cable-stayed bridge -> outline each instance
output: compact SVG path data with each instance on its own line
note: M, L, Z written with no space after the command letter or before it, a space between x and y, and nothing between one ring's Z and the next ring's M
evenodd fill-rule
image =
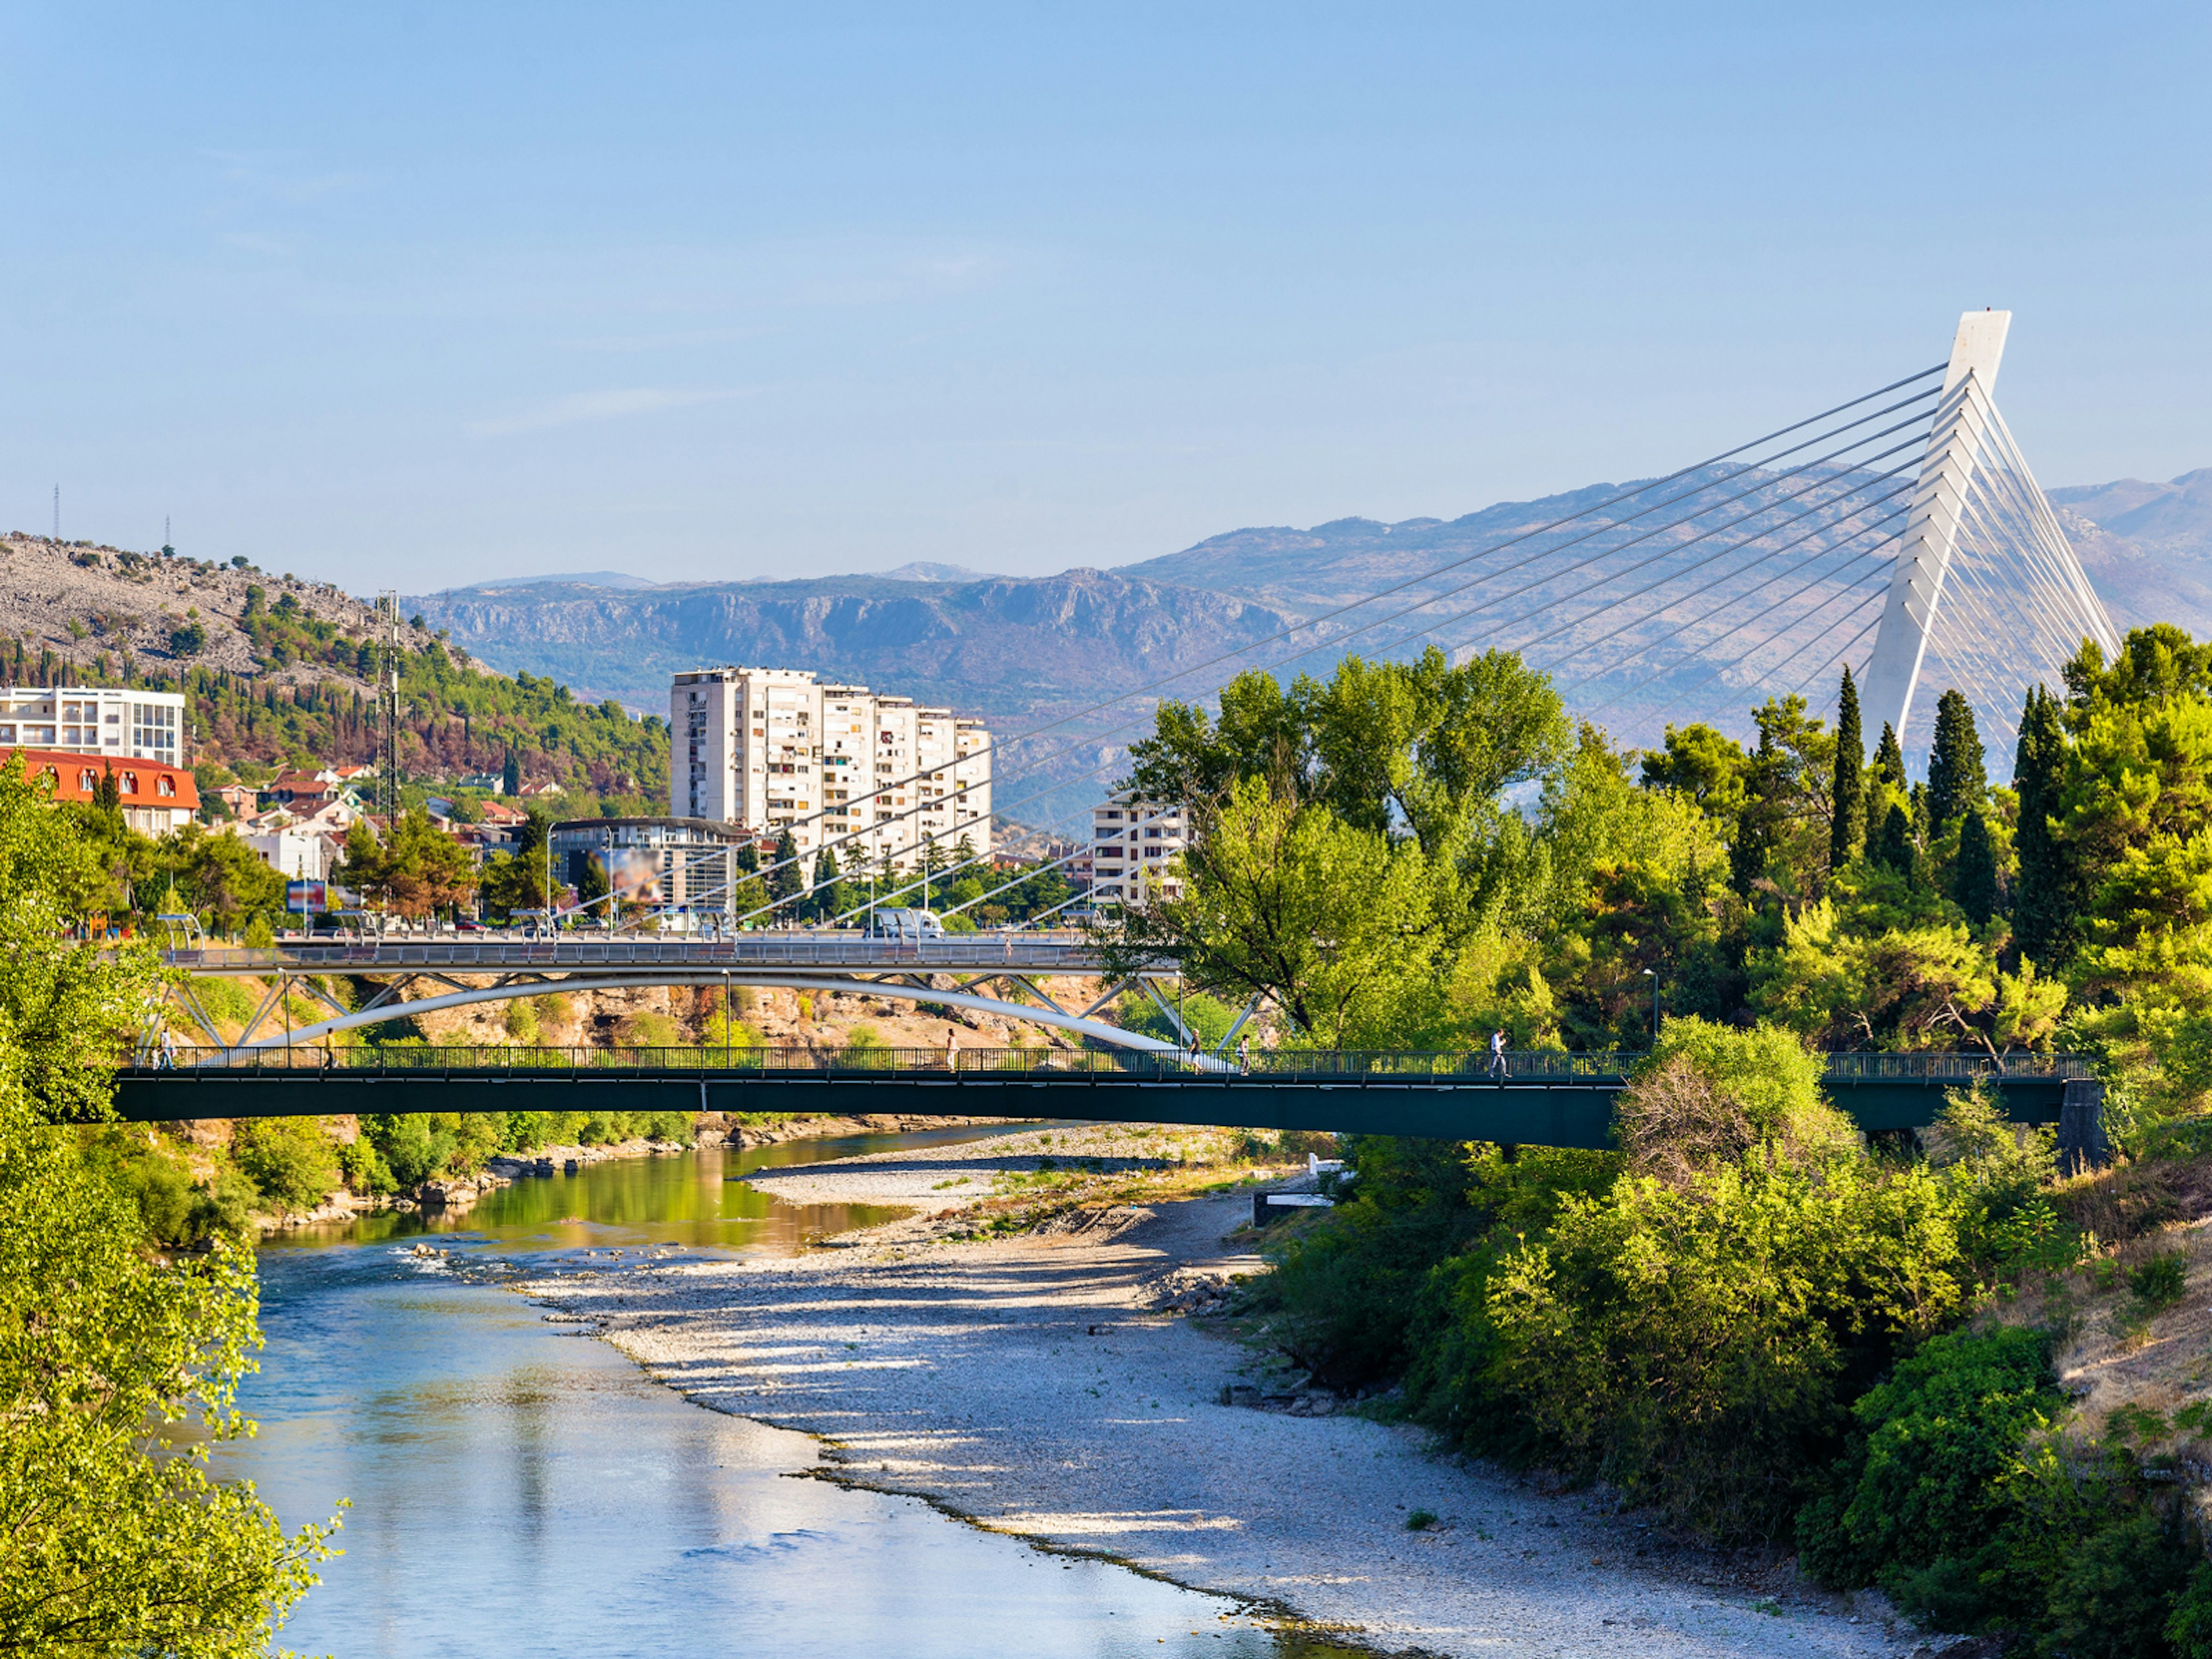
M1152 696L1202 701L1239 669L1322 674L1346 651L1389 659L1439 645L1457 659L1489 648L1514 650L1552 676L1571 711L1605 727L1616 743L1656 747L1667 725L1704 721L1747 738L1750 707L1769 696L1805 696L1816 714L1830 711L1844 665L1861 681L1869 744L1888 721L1917 768L1929 744L1935 691L1955 685L1974 703L2000 776L2008 765L2024 695L2091 638L2111 653L2118 638L1994 401L2010 313L1966 313L1947 358L1660 477L1583 493L1550 518L1534 503L1522 523L1490 514L1474 545L1410 557L1404 575L1323 608L1271 639L1074 712L1000 744L1011 785L994 804L1012 816L1111 776L1121 749L1148 725Z
M2120 640L1994 401L2011 313L1990 310L1963 314L1947 358L1659 477L1601 492L1548 520L1494 526L1479 545L1419 567L1262 639L1002 738L994 747L994 811L1040 829L1084 836L1091 800L1127 767L1127 744L1146 732L1162 699L1206 702L1239 672L1321 672L1347 652L1389 659L1440 646L1459 660L1488 649L1513 651L1550 676L1572 714L1603 726L1616 744L1656 747L1668 726L1702 721L1747 738L1753 703L1802 695L1816 714L1829 714L1845 665L1860 682L1867 742L1891 725L1914 768L1925 762L1936 698L1919 689L1957 687L1974 703L1996 775L2008 774L2024 697L2091 640L2111 657ZM840 805L883 810L918 777L884 781ZM861 850L860 832L826 835L823 845L845 858ZM794 902L787 897L737 919L764 922ZM981 859L953 863L936 877L944 881Z
M1933 700L1922 685L1956 686L1973 701L2000 775L2008 761L2022 699L2090 640L2112 655L2119 641L1993 398L2011 314L1987 310L1961 317L1948 358L1660 477L1607 492L1551 520L1500 529L1480 547L1419 569L1246 647L1048 721L1001 742L994 806L1010 816L1081 781L1094 789L1123 765L1120 752L1166 696L1202 701L1239 671L1289 673L1350 651L1389 658L1440 645L1458 659L1492 648L1515 651L1552 676L1572 712L1606 726L1617 741L1656 743L1666 725L1705 720L1741 734L1751 702L1797 694L1824 712L1846 663L1861 681L1867 735L1892 725L1911 757L1926 752ZM1165 961L1093 988L1083 1006L1056 1001L1043 979L1098 975L1105 961L1085 934L991 933L918 941L810 932L726 931L714 940L577 937L446 945L363 941L266 953L173 952L180 1009L212 1045L201 1059L224 1066L414 1014L546 993L663 986L784 988L893 998L1000 1013L1139 1053L1178 1049L1096 1018L1116 997L1134 990L1182 1027L1163 985L1176 970ZM190 988L196 976L267 975L273 983L242 1036L225 1041ZM722 929L776 927L799 895L715 917ZM349 1006L322 982L334 974L375 984L362 1006ZM330 1018L288 1028L295 991L325 1002ZM923 782L920 775L880 781L848 811ZM956 860L933 874L943 884L977 860ZM832 852L859 840L859 832L823 837Z

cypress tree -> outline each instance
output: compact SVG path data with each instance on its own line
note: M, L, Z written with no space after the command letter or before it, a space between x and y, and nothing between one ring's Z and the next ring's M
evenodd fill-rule
M813 920L826 924L832 922L850 905L835 848L826 848L817 854L813 868L815 884L811 908Z
M1840 869L1858 855L1863 844L1865 830L1865 762L1858 696L1848 663L1844 668L1838 702L1837 748L1832 794L1831 868Z
M2014 906L2015 937L2020 954L2047 968L2059 966L2075 943L2077 881L2070 850L2056 833L2054 822L2060 811L2068 749L2058 700L2039 684L2029 692L2023 711L2014 768L2014 787L2020 797L2020 817L2015 844L2019 869Z
M775 847L772 863L776 866L768 878L770 899L780 902L794 897L805 890L805 872L798 860L798 848L788 828L781 833Z
M1984 750L1970 703L1954 688L1943 692L1938 701L1928 776L1931 830L1939 834L1953 819L1980 805L1987 792Z
M1904 760L1899 738L1890 725L1885 721L1876 751L1874 765L1875 775L1880 781L1900 793L1906 789L1906 781Z
M1970 808L1962 823L1954 876L1955 898L1970 924L1978 929L1986 926L1996 910L1998 902L1997 877L1994 848L1982 811Z
M1876 860L1889 866L1910 883L1912 878L1915 851L1911 836L1911 822L1904 807L1893 802L1890 805L1877 841L1873 855Z

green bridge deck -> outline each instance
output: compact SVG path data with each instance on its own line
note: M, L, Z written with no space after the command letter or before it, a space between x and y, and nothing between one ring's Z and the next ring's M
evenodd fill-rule
M1248 1065L1210 1056L1031 1048L963 1050L951 1066L942 1050L757 1048L501 1048L179 1050L171 1065L131 1066L118 1076L118 1109L130 1121L349 1113L647 1110L970 1115L1383 1133L1578 1147L1609 1146L1613 1100L1640 1054L1512 1052L1498 1076L1486 1054L1461 1052L1254 1052ZM2087 1062L2069 1055L1848 1053L1826 1056L1826 1086L1833 1101L1869 1132L1917 1127L1932 1121L1945 1091L1986 1076L1999 1088L2014 1119L2057 1121L2068 1083L2090 1078Z

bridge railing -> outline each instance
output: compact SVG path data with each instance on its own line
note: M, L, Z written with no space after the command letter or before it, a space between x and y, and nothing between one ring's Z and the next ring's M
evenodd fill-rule
M198 973L263 973L286 969L315 973L422 968L493 970L521 967L683 968L723 969L807 967L878 968L901 965L953 970L1012 967L1038 970L1096 971L1097 951L1082 934L1063 933L964 934L921 940L867 937L855 933L743 933L720 940L626 938L359 939L293 943L263 948L213 946L165 951L166 964Z
M941 1048L698 1046L599 1047L588 1045L303 1046L239 1049L177 1048L167 1062L177 1069L409 1073L619 1073L659 1075L736 1072L772 1076L917 1074L1073 1076L1231 1080L1245 1076L1322 1082L1429 1078L1550 1084L1618 1084L1647 1055L1638 1051L1510 1051L1498 1057L1474 1050L1422 1051L1254 1050L1246 1056L1031 1047ZM1981 1076L2021 1080L2053 1080L2091 1075L2087 1062L2075 1055L1844 1053L1825 1057L1831 1083L1966 1084Z

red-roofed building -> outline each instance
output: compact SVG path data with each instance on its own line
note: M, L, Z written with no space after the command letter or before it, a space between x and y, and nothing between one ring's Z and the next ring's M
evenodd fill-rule
M192 820L201 802L192 773L180 767L149 760L110 760L68 751L18 748L7 752L22 757L28 774L34 779L43 773L53 778L55 800L94 800L105 771L113 769L122 813L128 827L150 836L165 835Z

